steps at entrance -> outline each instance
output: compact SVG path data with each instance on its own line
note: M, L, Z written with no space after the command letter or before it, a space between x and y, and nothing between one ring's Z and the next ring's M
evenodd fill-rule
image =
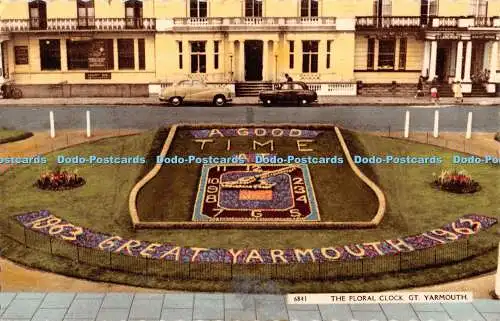
M274 85L270 82L262 82L256 81L258 82L244 82L236 83L235 86L235 93L237 97L253 97L258 96L261 91L268 90L272 90Z
M495 97L495 96L494 92L493 94L488 93L482 85L478 84L473 84L472 87L472 92L470 93L464 93L462 94L466 97ZM439 87L439 93L440 97L454 97L453 86L452 84L441 84Z

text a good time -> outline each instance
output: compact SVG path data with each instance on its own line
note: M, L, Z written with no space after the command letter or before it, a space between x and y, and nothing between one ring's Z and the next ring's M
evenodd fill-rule
M310 133L300 129L262 128L240 128L229 131L222 129L211 129L201 138L192 140L199 145L200 150L209 151L216 151L224 150L228 151L235 150L246 151L250 150L255 151L259 150L271 152L275 151L276 144L274 138L296 138L292 139L297 151L302 152L311 152L315 150L311 147L315 141L311 139L302 139L300 138L311 137ZM248 138L243 141L237 138ZM260 137L268 139L255 139Z

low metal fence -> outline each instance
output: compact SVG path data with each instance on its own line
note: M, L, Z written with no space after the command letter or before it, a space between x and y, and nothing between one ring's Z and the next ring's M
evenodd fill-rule
M78 263L119 271L143 275L150 275L168 279L195 280L238 280L242 279L279 280L301 281L308 280L338 280L371 277L382 274L412 271L424 268L445 265L462 261L483 254L496 248L499 243L492 238L490 233L484 232L467 238L421 250L354 260L298 263L286 264L282 263L272 264L235 264L225 263L195 262L184 263L180 262L134 256L78 246L70 242L30 230L21 225L13 219L9 219L7 227L4 231L8 236L27 247L38 250L51 255L68 259Z

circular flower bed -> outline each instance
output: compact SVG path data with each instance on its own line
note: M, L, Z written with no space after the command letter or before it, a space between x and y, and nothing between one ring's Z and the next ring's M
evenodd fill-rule
M82 186L86 183L84 179L78 175L76 171L75 172L61 171L58 169L51 172L43 173L33 186L35 186L41 189L46 190L58 191L72 189Z
M440 175L433 183L434 187L443 190L454 193L462 194L469 193L474 193L480 190L481 188L478 182L474 181L471 176L464 171L460 171L452 170L454 171L443 170Z

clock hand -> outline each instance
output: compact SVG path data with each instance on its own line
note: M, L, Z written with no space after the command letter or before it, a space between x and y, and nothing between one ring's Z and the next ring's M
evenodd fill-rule
M221 184L225 184L226 186L234 184L241 185L247 185L255 182L261 179L265 179L270 177L274 177L282 174L294 172L298 167L296 166L287 166L289 167L282 168L277 170L264 172L258 174L240 178L235 181L226 182Z

